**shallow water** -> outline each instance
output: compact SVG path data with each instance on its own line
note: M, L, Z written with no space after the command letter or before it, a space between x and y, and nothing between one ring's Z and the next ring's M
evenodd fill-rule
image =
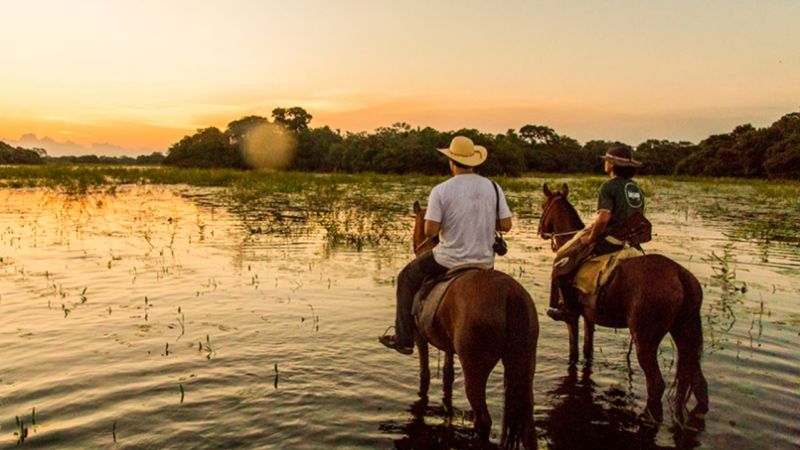
M406 198L423 197L429 186L388 186L370 199L376 212L365 214L344 205L315 207L300 195L274 195L241 205L219 188L124 186L106 193L70 197L50 190L0 190L0 342L0 448L26 446L156 448L474 448L468 407L457 362L453 417L442 411L436 352L432 353L433 380L428 408L417 406L417 359L385 351L375 339L394 319L394 277L412 255L408 238L412 218ZM796 414L800 409L800 305L800 242L796 225L800 219L796 198L771 198L744 184L715 189L691 183L652 182L649 213L657 237L645 249L670 256L693 271L704 285L705 374L709 381L711 408L702 431L672 431L667 400L664 425L657 431L639 427L634 418L644 405L645 384L637 363L627 364L628 330L597 329L595 361L568 368L566 328L545 318L551 253L548 243L536 237L540 192L508 192L517 207L509 254L496 266L514 276L532 293L540 316L541 330L534 387L537 430L540 448L609 447L798 448L800 432ZM495 443L502 418L502 366L490 378L488 394ZM666 381L672 379L675 357L668 337L659 356ZM576 204L586 219L594 206L590 192L584 192ZM20 442L19 429L27 428L27 438Z

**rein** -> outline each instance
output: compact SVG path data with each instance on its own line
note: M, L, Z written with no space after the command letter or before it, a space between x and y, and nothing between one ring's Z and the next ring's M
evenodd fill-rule
M419 249L428 244L432 241L432 238L430 237L426 237L422 242L414 247L414 253L417 254L419 250Z

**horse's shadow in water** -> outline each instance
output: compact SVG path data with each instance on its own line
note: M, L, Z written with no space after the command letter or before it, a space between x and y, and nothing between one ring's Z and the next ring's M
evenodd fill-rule
M559 449L605 448L622 449L641 449L694 448L700 445L699 438L704 423L696 422L682 428L675 427L671 429L675 446L666 447L655 442L659 430L658 426L644 426L637 416L635 400L629 392L617 387L611 387L603 392L596 392L597 385L591 380L592 368L592 360L585 361L579 372L577 364L570 364L567 375L556 388L548 392L548 397L557 399L550 413L536 419L536 427L539 432L540 448L545 440L548 448Z
M472 425L471 412L465 412L453 407L450 399L444 398L442 404L432 405L425 399L419 399L409 407L408 412L412 414L410 419L407 423L388 422L380 425L380 430L387 433L403 435L394 441L395 448L403 450L410 449L497 449L497 445L479 439ZM430 423L426 423L427 417Z

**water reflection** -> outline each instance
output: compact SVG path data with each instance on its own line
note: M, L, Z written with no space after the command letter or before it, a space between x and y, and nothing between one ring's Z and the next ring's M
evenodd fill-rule
M699 446L699 424L693 424L695 429L674 427L671 431L675 446L666 446L657 442L659 427L642 425L637 417L635 399L631 392L632 378L628 378L628 390L612 386L598 393L598 386L592 379L592 360L586 360L579 370L576 364L569 364L567 376L563 377L557 386L548 392L548 397L555 399L555 403L548 416L537 423L537 427L542 431L550 449L602 448L629 449L693 448Z
M218 189L130 187L82 196L67 196L47 190L0 190L0 312L5 317L0 326L0 448L13 448L20 437L16 416L30 430L24 445L99 449L113 444L112 424L119 420L116 437L120 446L190 448L225 447L237 444L252 448L483 448L474 436L469 412L445 410L443 403L413 403L417 358L401 360L380 350L372 335L382 331L394 310L394 277L411 256L409 205L428 191L416 185L372 193L348 189L327 204L306 193L275 194L251 202L235 201ZM795 244L800 207L787 207L775 216L790 225L758 223L782 205L769 203L757 217L745 216L747 185L715 198L687 182L650 203L659 234L649 250L670 255L698 275L704 285L704 369L709 373L711 404L706 431L673 429L667 401L660 430L640 428L635 419L643 404L645 382L635 360L630 371L625 364L628 334L599 329L594 365L568 367L563 357L566 334L562 327L543 321L536 373L536 425L541 448L754 448L796 448L798 362L800 248ZM519 221L509 238L511 253L500 264L532 292L540 312L546 302L551 253L536 235L539 192L519 191L508 194L535 206L519 209ZM486 393L494 421L492 441L498 443L503 406L501 377ZM469 408L457 376L453 404ZM675 352L667 341L662 347L662 368L669 364ZM687 198L687 211L670 212L675 197ZM737 234L743 223L753 223L755 233ZM280 371L279 389L274 388L276 362ZM587 193L584 210L595 208ZM187 390L181 404L181 385Z
M421 399L411 405L407 410L411 416L406 423L398 423L391 421L382 423L379 428L383 432L402 436L393 440L395 449L475 449L498 448L495 444L480 441L472 428L472 422L468 419L469 414L457 409L448 409L446 402L440 405L431 406L427 400Z

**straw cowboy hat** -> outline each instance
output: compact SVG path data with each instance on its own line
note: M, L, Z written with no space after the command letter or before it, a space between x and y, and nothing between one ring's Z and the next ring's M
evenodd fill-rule
M483 163L487 157L487 149L482 146L474 144L472 140L464 136L455 136L451 142L449 148L445 149L436 149L440 152L452 160L467 166L474 167Z
M605 155L599 157L615 166L624 167L639 167L643 164L641 162L633 159L632 151L629 147L621 145L613 147L607 151Z

